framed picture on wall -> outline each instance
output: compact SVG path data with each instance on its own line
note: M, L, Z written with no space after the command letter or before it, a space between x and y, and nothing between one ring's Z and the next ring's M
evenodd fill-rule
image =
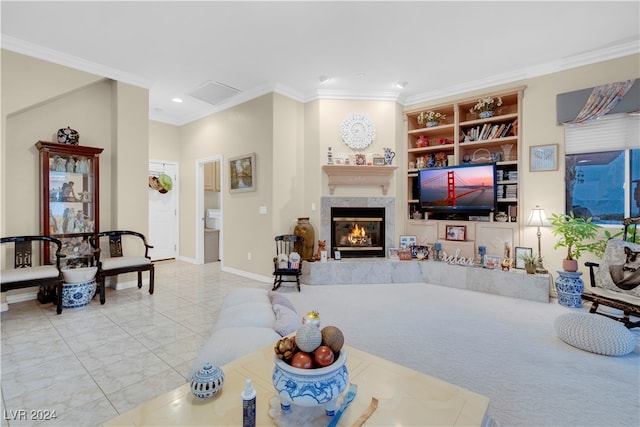
M530 146L530 172L545 171L554 171L558 169L558 144L551 144L547 145Z
M255 153L229 158L229 173L230 193L256 191L256 157Z

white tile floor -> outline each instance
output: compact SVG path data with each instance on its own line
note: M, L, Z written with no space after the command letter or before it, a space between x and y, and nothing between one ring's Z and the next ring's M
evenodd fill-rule
M229 290L239 287L271 288L271 284L258 282L220 271L220 263L211 263L199 266L179 261L156 262L155 291L153 295L148 294L148 286L117 291L107 288L106 304L101 306L97 297L84 307L64 310L61 315L56 315L55 306L48 304L42 305L35 300L10 305L10 310L1 314L1 368L2 426L44 425L49 426L96 426L150 399L185 383L185 377L202 344L208 339L222 301ZM50 419L55 410L56 419Z

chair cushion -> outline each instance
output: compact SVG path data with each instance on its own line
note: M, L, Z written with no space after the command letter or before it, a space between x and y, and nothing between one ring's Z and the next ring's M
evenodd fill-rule
M48 278L54 278L58 277L59 273L58 269L54 266L50 265L45 265L43 266L38 266L27 268L10 269L2 270L0 276L0 283L9 283Z
M147 265L151 264L151 260L145 257L132 257L124 256L122 257L117 257L107 258L101 259L102 266L102 270L111 270L128 267L133 267L138 266Z
M568 344L583 350L598 354L610 356L622 356L631 353L636 348L636 343L634 335L621 323L601 315L584 313L567 313L556 318L554 325L557 334L560 339Z
M599 268L595 269L595 281L598 287L638 297L640 297L640 255L636 255L640 250L640 245L628 242L618 239L612 239L608 241L602 261ZM628 248L629 255L625 253L625 248Z

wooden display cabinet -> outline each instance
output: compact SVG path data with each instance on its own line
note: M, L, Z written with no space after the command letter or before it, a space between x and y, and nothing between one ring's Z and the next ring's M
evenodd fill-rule
M99 231L99 156L104 149L99 148L42 141L38 141L35 145L39 151L41 198L41 234L63 240L63 253L66 257L62 259L61 266L69 266L86 265L92 263L92 250L86 238L91 234ZM42 260L51 261L52 254L46 244Z

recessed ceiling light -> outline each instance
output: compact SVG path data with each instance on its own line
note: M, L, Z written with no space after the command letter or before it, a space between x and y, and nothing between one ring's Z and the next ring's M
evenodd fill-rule
M172 97L172 102L177 103L181 103L184 101L181 98L175 97L173 99Z
M399 81L394 84L395 88L399 89L403 89L407 86L408 82L404 81Z
M318 81L319 80L321 84L325 84L331 81L331 77L324 75L322 75L318 77Z

